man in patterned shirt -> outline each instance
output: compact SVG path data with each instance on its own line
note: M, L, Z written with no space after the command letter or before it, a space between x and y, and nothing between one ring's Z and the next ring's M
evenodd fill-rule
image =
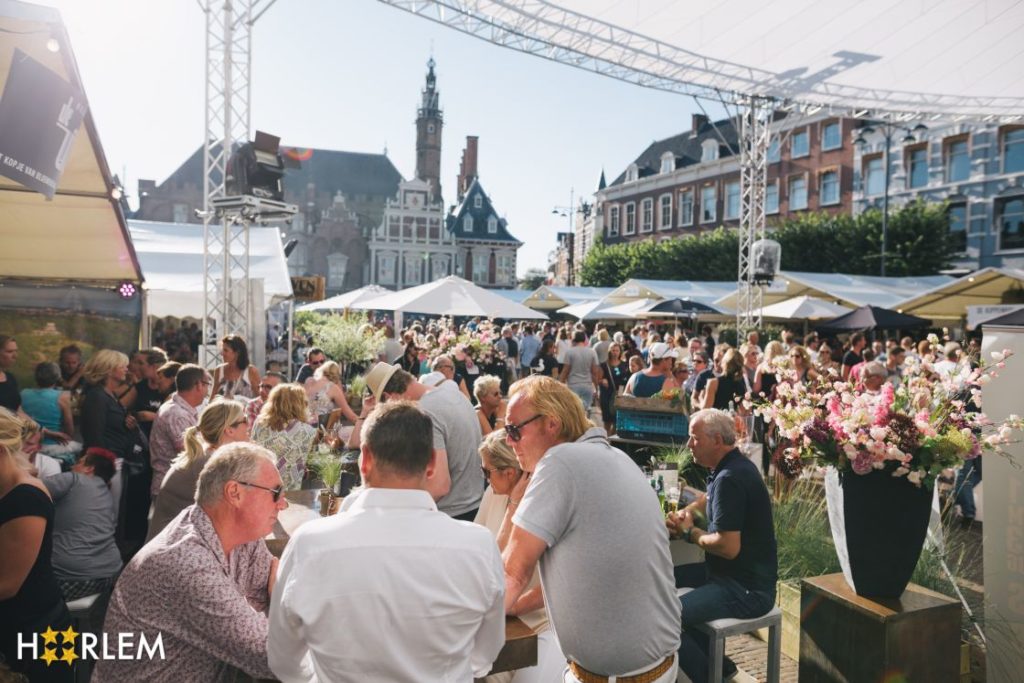
M179 453L184 450L184 431L198 423L198 408L206 398L211 381L205 369L193 364L185 364L179 370L175 379L175 393L159 409L153 424L150 439L150 459L152 467L151 496L155 499L159 493L161 484L172 462Z
M213 454L199 476L195 503L170 523L163 533L138 553L120 575L111 598L104 625L109 643L117 643L119 633L131 633L137 642L142 632L149 644L161 638L165 659L99 660L92 681L201 681L208 683L231 680L237 668L255 678L274 678L267 661L268 607L278 565L262 539L272 530L279 511L287 507L273 454L255 444L244 442L225 445Z

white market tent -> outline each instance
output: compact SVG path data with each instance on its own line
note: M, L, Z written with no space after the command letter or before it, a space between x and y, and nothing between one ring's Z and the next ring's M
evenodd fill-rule
M355 303L352 308L366 310L379 310L442 316L483 316L506 319L548 319L545 315L457 276L448 276L435 281L405 289L365 302Z
M101 146L91 112L87 112L74 140L54 198L50 202L42 195L4 177L0 177L0 234L4 247L0 252L0 278L17 278L32 281L62 281L79 285L91 283L112 286L119 281L141 282L142 275L115 192L115 186ZM19 49L81 90L82 84L68 36L59 14L55 9L9 0L0 1L0 93L6 84L15 50ZM46 48L49 40L58 48L56 53Z
M129 228L146 280L147 310L150 315L161 317L168 316L202 318L204 312L203 225L189 223L181 224L130 220ZM262 281L264 309L290 298L293 294L279 230L271 227L250 228L250 279Z
M547 285L543 285L531 293L522 303L531 308L538 310L554 311L568 306L582 303L587 301L600 300L612 292L614 288L606 287L578 287Z
M899 303L898 308L900 312L934 320L960 320L965 316L968 306L987 306L1024 303L1024 270L1018 269L988 267L939 285L910 297Z
M357 303L364 303L389 293L393 291L374 283L360 288L319 301L313 302L295 308L299 312L340 311L350 308Z
M505 289L491 289L492 292L517 303L523 304L526 299L531 296L532 292L531 290L521 289Z
M718 301L736 292L736 282L700 281L685 281L630 279L607 295L604 299L611 305L642 299L659 300L673 298L695 301L720 310L732 308L727 305L720 304Z
M609 305L602 300L598 299L585 301L558 309L557 313L573 317L581 321L607 320L628 319L630 316L623 314L612 312L608 310Z
M818 320L829 319L843 315L854 309L843 306L815 297L804 295L763 307L761 313L762 317L766 319L789 320Z

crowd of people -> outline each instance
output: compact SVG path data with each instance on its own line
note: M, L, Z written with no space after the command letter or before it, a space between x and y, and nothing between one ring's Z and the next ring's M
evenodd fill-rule
M285 681L469 680L486 675L504 642L505 615L520 616L538 635L538 665L490 681L675 680L677 667L695 680L705 680L707 644L692 626L722 616L755 617L774 605L776 561L770 502L761 472L738 451L733 412L743 412L752 397L770 397L780 382L850 377L867 393L901 380L906 363L924 363L937 374L958 372L977 347L908 338L870 342L859 332L840 343L785 331L763 347L756 331L735 346L715 337L709 326L694 334L648 324L617 330L578 323L502 324L474 318L459 326L444 318L387 331L379 359L361 373L367 393L351 404L340 365L312 345L294 378L252 365L244 339L230 334L219 341L223 362L212 371L173 360L158 346L130 354L103 348L87 357L74 345L34 367L36 387L21 389L11 371L17 361L17 340L0 334L0 615L0 664L35 681L70 680L66 669L16 657L17 634L70 626L67 602L96 592L110 597L103 630L162 634L166 657L159 661L101 660L93 680L225 680L233 671ZM617 395L678 396L692 406L689 446L697 462L712 471L705 494L669 518L632 460L612 443ZM344 500L337 515L305 524L292 536L279 563L263 542L286 503L285 491L320 486L306 461L319 442L358 453L362 486ZM676 575L669 552L670 536L701 546L708 561L695 575ZM980 479L980 461L962 476L962 515L973 518L972 486ZM338 421L353 424L343 433L323 428Z

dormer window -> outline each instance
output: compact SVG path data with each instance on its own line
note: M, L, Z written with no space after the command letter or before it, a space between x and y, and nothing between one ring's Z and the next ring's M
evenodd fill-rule
M464 232L469 233L473 232L473 216L466 214L468 215L464 216L463 225Z
M704 162L713 161L719 159L719 145L715 140L707 139L702 144L702 154L701 161Z
M482 208L482 196L478 194L474 196L474 208Z
M660 173L664 174L669 173L675 170L675 157L671 152L667 152L662 155L661 160Z
M626 173L625 182L632 182L637 180L638 176L638 166L634 163L627 168Z
M488 233L493 234L497 234L498 221L496 217L492 216L488 218L487 229L488 227Z

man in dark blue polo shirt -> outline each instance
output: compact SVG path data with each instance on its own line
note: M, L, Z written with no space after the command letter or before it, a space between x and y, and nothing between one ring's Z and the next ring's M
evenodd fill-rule
M692 681L707 681L708 639L703 633L689 627L720 618L753 618L767 613L774 605L777 576L777 556L770 497L757 467L736 448L735 428L732 416L720 410L706 409L691 416L689 446L697 463L712 470L705 495L678 513L671 514L666 521L673 539L681 537L701 547L706 552L706 578L685 584L698 586L681 597L683 634L679 654L679 665ZM708 519L707 531L694 526L695 512L703 513ZM722 670L727 681L734 675L737 667L727 659Z

